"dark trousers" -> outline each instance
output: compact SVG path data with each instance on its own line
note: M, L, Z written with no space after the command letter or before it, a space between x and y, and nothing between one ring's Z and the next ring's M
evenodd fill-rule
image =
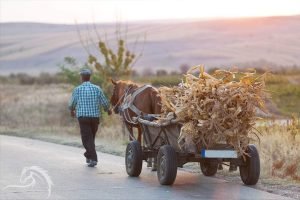
M91 117L79 117L78 119L79 123L81 136L82 142L83 145L86 150L86 151L84 154L85 157L92 160L97 161L97 156L95 148L95 139L96 133L98 129L99 122L99 118Z

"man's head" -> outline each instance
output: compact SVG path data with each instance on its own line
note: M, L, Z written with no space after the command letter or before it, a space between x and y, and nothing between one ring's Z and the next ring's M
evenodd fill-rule
M81 79L82 82L90 81L91 74L92 74L91 70L87 69L84 69L80 71Z

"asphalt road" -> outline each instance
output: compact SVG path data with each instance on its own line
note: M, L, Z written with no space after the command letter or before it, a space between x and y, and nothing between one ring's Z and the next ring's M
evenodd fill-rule
M289 199L287 198L247 187L242 184L234 184L215 178L208 178L200 174L194 174L180 170L173 186L161 186L157 179L156 173L151 171L144 166L140 178L132 178L127 176L124 164L124 158L98 152L99 160L99 165L95 168L90 168L85 165L85 160L82 155L83 149L49 143L40 141L0 135L0 199L48 199L89 199L144 199L169 199L173 200L182 199L243 199L247 200L260 199Z

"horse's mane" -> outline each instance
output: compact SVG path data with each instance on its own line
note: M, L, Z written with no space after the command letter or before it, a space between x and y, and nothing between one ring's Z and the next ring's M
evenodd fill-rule
M141 85L130 80L119 80L118 83L122 83L129 86L134 87L138 87Z

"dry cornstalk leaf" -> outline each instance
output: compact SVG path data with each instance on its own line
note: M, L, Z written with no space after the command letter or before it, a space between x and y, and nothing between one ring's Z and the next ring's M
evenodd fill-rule
M249 134L256 132L254 128L256 117L256 110L259 109L266 113L264 104L266 96L265 92L264 75L259 76L254 73L244 73L232 72L224 70L217 70L213 76L204 72L203 66L191 68L186 75L184 75L185 80L177 86L171 88L163 87L159 89L162 100L162 109L165 116L170 115L171 111L183 124L181 131L180 138L187 136L192 136L192 140L185 140L195 143L189 145L197 145L198 151L202 148L210 148L219 143L224 141L238 151L239 155L246 155L245 151L250 139ZM192 74L198 69L200 72L198 77Z

